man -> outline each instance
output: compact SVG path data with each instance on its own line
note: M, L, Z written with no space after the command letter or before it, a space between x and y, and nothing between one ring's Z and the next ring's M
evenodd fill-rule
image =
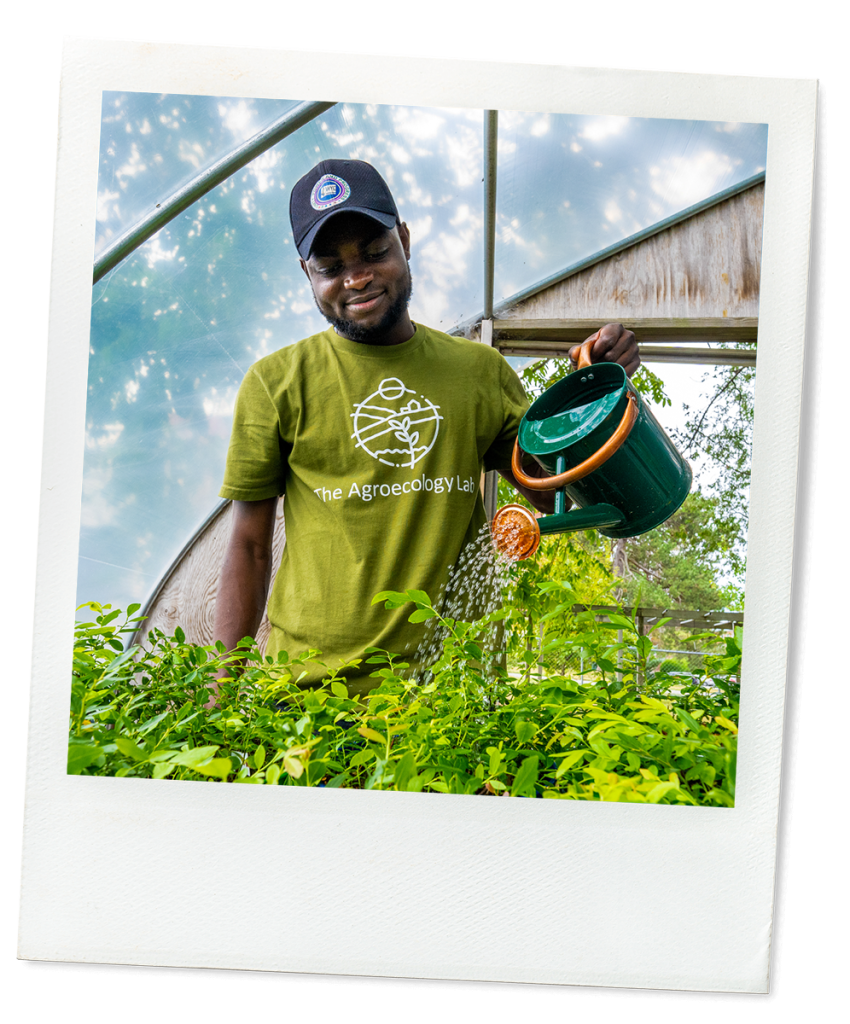
M508 469L518 425L528 404L516 374L493 348L413 324L407 311L411 292L409 232L383 179L371 165L358 161L322 161L294 185L290 200L290 218L302 269L309 280L317 306L331 326L326 331L264 357L248 370L239 392L221 496L233 499L233 524L216 603L215 634L230 649L260 626L271 576L271 546L278 495L285 494L286 545L269 603L270 635L266 654L285 650L292 657L317 648L330 668L362 657L367 646L413 656L423 628L407 623L410 607L390 612L370 600L380 590L422 589L436 599L450 567L486 522L479 487L481 468L497 470L544 512L552 495L524 491ZM633 333L611 324L598 331L592 360L616 360L631 374L640 363ZM376 684L365 666L345 670L350 691L364 694ZM328 672L317 662L302 682L315 685Z

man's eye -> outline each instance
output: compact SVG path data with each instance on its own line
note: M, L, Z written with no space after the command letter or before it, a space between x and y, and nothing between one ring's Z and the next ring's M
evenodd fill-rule
M317 272L323 276L333 276L339 272L339 268L338 265L325 265L317 267Z
M383 248L383 249L371 252L367 254L367 258L374 261L384 259L390 250L387 248Z

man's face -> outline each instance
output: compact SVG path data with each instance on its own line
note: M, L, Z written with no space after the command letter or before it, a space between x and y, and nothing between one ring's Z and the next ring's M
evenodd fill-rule
M375 344L397 344L411 337L414 329L406 312L412 290L409 267L410 241L407 225L400 224L388 230L366 216L352 213L335 215L319 232L308 260L301 260L301 264L310 281L316 303L320 311L341 336L353 341Z

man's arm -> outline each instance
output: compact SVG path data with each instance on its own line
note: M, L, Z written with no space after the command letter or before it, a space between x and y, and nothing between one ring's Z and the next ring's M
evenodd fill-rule
M585 341L594 339L590 354L592 363L609 362L618 362L630 377L640 366L640 358L634 332L625 329L621 324L607 324ZM537 511L551 515L554 511L555 491L534 491L524 487L517 481L510 469L503 469L498 472L508 483L528 500ZM543 477L547 475L540 465L533 461L523 468L527 475ZM572 363L577 363L581 346L577 345L570 349L569 356Z
M511 469L499 469L499 473L512 487L526 498L537 511L547 515L554 513L555 505L555 490L541 491L535 491L525 487L517 481ZM547 474L537 462L533 461L522 467L528 476L545 477ZM567 506L572 503L567 498Z
M214 641L220 640L228 650L233 650L244 636L255 636L261 622L267 597L272 567L272 543L278 498L273 497L258 501L233 501L231 534L222 568L215 608L214 625Z

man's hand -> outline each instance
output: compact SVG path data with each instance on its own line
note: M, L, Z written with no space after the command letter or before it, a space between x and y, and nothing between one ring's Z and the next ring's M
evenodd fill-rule
M524 486L517 481L511 469L499 470L499 474L517 491L526 498L537 512L547 515L553 514L555 506L555 490L536 491ZM523 471L529 476L543 478L548 476L545 470L534 460L523 466ZM567 497L565 507L570 508L571 502Z
M621 325L612 323L604 326L586 341L594 340L590 351L592 363L609 362L619 363L630 377L641 366L635 334ZM578 362L580 345L570 348L569 357L574 366Z
M233 501L231 534L222 567L214 614L214 640L221 640L228 651L233 651L243 637L254 636L262 621L271 576L272 562L272 546L278 498L271 498L257 501ZM206 707L213 707L217 704L218 683L223 677L238 671L235 665L220 670L210 684L211 695Z

